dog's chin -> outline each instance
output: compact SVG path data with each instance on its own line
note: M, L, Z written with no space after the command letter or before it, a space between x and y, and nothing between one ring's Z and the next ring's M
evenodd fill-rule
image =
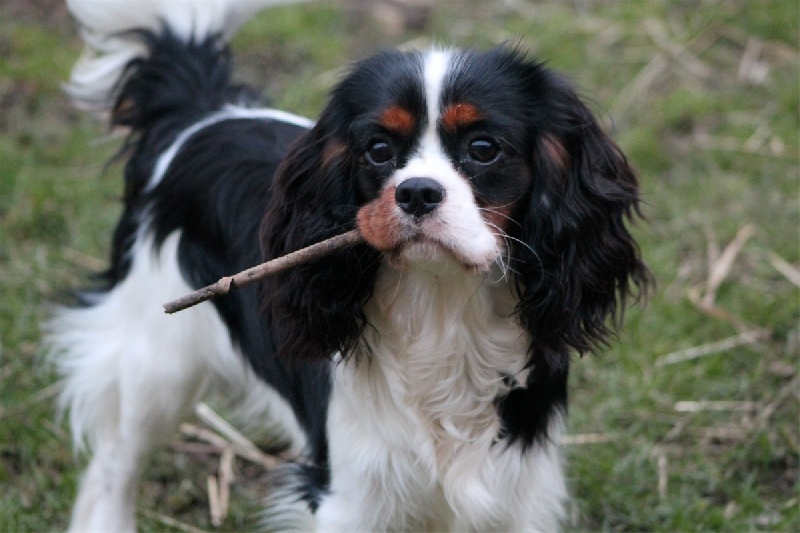
M479 275L488 273L495 263L496 253L474 256L454 246L428 239L418 238L407 241L391 251L385 252L388 262L391 266L399 270L416 270L442 276L464 273Z

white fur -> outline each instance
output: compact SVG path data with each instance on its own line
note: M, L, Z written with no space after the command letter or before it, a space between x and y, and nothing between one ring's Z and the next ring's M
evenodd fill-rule
M453 53L443 50L432 50L424 56L424 82L428 122L419 144L407 164L393 175L388 186L395 187L410 178L425 177L434 179L445 188L444 200L438 208L420 221L411 222L398 206L394 206L397 220L405 221L418 233L427 239L443 245L464 263L485 271L498 259L500 252L498 238L485 222L475 201L472 189L466 178L457 172L444 150L437 129L441 111L440 100L443 83L453 60ZM403 251L403 258L413 263L439 259L436 246L411 246Z
M423 80L425 93L428 122L424 137L426 139L434 138L438 137L437 132L437 126L435 118L439 116L441 110L440 101L445 78L450 68L453 57L452 51L443 49L431 49L424 55Z
M513 317L514 299L506 282L493 283L465 272L455 263L447 275L421 270L396 270L384 266L367 312L372 328L367 328L359 353L339 364L336 370L328 421L332 478L330 496L326 498L318 512L319 531L557 531L566 494L557 442L562 426L559 414L551 423L549 440L524 452L518 444L494 443L501 426L495 402L510 390L502 374L522 376L529 339Z
M305 488L306 480L298 475L296 464L285 464L277 467L271 472L267 479L269 484L264 509L261 515L264 530L274 532L291 532L306 533L315 531L317 527L316 520L309 508L308 503L298 496Z
M246 21L260 10L276 5L295 3L303 0L66 0L69 10L82 26L82 35L86 44L83 54L72 71L70 80L65 89L77 104L85 108L99 112L107 110L113 102L114 90L125 66L133 59L145 55L145 49L139 41L123 33L132 29L160 30L162 21L169 25L180 37L201 39L218 33L227 39Z
M70 527L72 531L114 530L131 531L135 529L134 509L139 476L151 451L174 436L178 426L191 412L196 402L211 390L225 390L232 401L246 406L248 417L266 419L282 428L292 445L292 452L299 455L305 447L304 434L287 403L254 374L230 339L230 334L212 305L202 305L175 315L166 315L161 308L163 302L190 292L191 288L183 279L176 257L180 233L169 235L159 250L153 248L152 239L144 233L134 247L130 274L108 294L99 297L92 307L59 310L47 326L49 337L64 384L60 405L68 411L77 450L88 444L92 451L91 461L82 480Z

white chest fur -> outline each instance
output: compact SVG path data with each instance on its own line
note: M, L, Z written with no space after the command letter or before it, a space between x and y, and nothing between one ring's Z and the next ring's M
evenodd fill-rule
M505 281L493 283L489 279L468 274L458 275L414 271L406 272L386 269L379 278L374 297L366 309L372 325L365 334L366 354L358 354L350 370L358 383L371 388L382 383L397 413L429 436L436 452L436 467L444 467L458 456L458 450L466 446L488 448L500 429L495 402L508 391L508 377L523 373L529 339L513 317L514 299Z
M506 281L493 282L491 277L481 278L467 273L399 271L387 267L380 273L373 297L366 309L371 325L367 327L359 352L337 365L329 416L330 457L332 470L331 491L333 501L324 502L318 516L333 529L355 527L375 530L474 529L504 525L527 529L530 519L508 521L508 517L524 518L527 498L532 497L530 482L543 476L556 477L555 493L564 494L557 451L549 446L525 453L518 447L495 442L501 425L495 403L509 390L510 376L518 383L525 383L525 364L529 338L513 317L514 297ZM360 524L338 522L336 516L361 516ZM538 465L545 456L547 465Z

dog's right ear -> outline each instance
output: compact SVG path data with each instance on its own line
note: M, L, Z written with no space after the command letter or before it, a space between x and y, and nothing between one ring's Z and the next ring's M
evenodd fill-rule
M278 356L289 360L330 358L338 352L345 354L354 346L366 323L363 304L370 296L380 259L377 251L365 245L357 245L312 263L300 265L285 273L266 279L262 285L262 302L268 324L275 339ZM273 259L354 228L357 209L353 180L354 160L345 138L340 136L335 118L329 107L322 115L318 123L295 143L276 172L261 230L262 251L265 260Z

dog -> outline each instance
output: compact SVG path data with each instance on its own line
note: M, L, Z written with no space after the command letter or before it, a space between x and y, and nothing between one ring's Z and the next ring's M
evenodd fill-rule
M71 0L68 7L82 27L88 49L73 70L67 91L77 104L108 115L112 128L126 128L123 211L114 233L109 269L71 305L58 308L46 328L64 384L59 406L68 411L76 448L92 450L71 517L71 530L135 530L136 489L148 455L171 438L199 399L215 390L244 408L248 420L279 429L293 460L273 471L264 514L273 530L368 531L556 531L563 521L567 496L559 440L564 429L570 356L595 351L614 336L624 308L645 291L650 279L629 226L642 215L636 173L570 84L560 75L509 46L482 51L441 47L418 51L386 51L355 63L336 85L317 121L261 106L255 89L230 82L232 62L227 40L244 21L276 0L116 1ZM162 313L161 304L242 269L356 228L365 242L170 317Z

